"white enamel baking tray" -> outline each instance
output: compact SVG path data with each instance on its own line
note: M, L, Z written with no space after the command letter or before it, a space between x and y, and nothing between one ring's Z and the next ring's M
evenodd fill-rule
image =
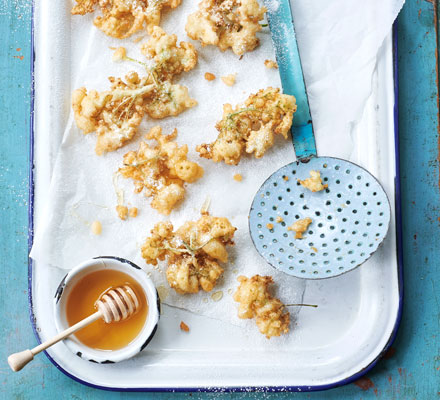
M127 391L228 391L237 390L306 391L327 389L353 381L372 368L393 340L400 320L402 300L402 268L399 248L400 224L398 174L398 141L395 110L395 68L393 38L391 32L381 50L374 78L373 93L369 101L362 121L358 127L357 150L351 160L370 170L383 184L392 205L393 216L388 236L383 246L374 256L385 261L375 268L368 264L334 279L307 282L304 303L319 303L319 309L302 308L292 333L296 337L290 347L279 350L256 348L248 342L241 329L223 322L203 317L178 309L164 306L158 331L150 345L138 356L128 361L110 365L101 365L88 362L72 354L62 342L54 346L46 353L52 362L65 374L84 384L105 389ZM61 140L70 99L71 88L65 85L70 63L68 32L59 31L54 39L50 26L52 16L50 7L36 7L34 13L35 32L33 36L35 59L33 70L35 78L35 97L31 138L30 246L32 245L33 231L40 224L40 216L45 205L56 151ZM31 262L29 266L29 294L31 318L38 340L43 341L56 333L52 308L53 295L65 271ZM191 326L191 333L187 335L178 334L181 319Z

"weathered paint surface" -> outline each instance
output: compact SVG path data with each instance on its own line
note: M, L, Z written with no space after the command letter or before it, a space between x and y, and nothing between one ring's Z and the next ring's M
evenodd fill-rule
M275 394L177 394L113 393L100 391L81 386L63 375L43 356L39 356L23 371L15 374L10 372L5 360L7 354L36 345L28 318L27 298L27 193L30 92L30 0L0 0L0 242L2 279L0 280L2 313L0 320L1 347L2 351L0 398L9 399L109 399L125 397L146 399L191 398L195 399L232 398L266 398L283 399L288 397L314 399L440 399L440 233L438 84L436 64L437 48L434 1L408 0L398 22L399 33L401 164L404 223L405 303L402 325L397 340L390 351L368 376L351 385L321 393Z

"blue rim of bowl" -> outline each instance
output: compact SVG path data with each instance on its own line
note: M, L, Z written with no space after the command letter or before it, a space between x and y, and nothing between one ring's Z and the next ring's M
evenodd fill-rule
M354 374L339 381L324 385L306 386L280 386L206 387L151 387L139 388L109 387L97 385L79 378L64 369L45 351L44 353L52 364L63 373L75 381L90 387L109 391L132 392L287 392L309 392L327 390L351 383L359 379L371 370L388 350L395 340L402 316L403 300L403 262L402 239L401 208L400 165L398 115L398 66L397 51L398 47L397 36L397 22L393 23L393 64L394 86L394 121L395 155L396 167L395 188L396 237L397 247L399 306L394 327L386 344L383 349L372 362ZM33 211L34 207L34 175L33 171L34 165L34 103L35 99L34 68L35 61L34 30L35 0L32 0L31 30L31 83L30 116L29 181L28 237L28 251L30 252L33 243L34 233ZM32 287L33 267L33 261L29 257L28 268L28 295L30 319L37 342L42 343L37 331L33 309Z

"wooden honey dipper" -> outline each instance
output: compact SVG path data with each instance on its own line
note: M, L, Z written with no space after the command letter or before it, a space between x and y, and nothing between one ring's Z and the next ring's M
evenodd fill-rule
M47 341L32 349L13 354L8 357L8 363L12 370L16 372L20 370L28 363L33 360L35 355L48 348L88 325L101 318L107 323L115 322L126 319L131 316L139 309L140 304L135 292L127 285L106 291L94 304L98 311L75 324Z

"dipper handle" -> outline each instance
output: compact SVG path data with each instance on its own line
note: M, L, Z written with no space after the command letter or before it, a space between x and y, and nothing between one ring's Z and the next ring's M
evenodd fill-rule
M17 372L23 368L28 363L33 360L34 356L42 351L102 317L106 323L117 322L126 319L139 310L140 304L135 292L127 285L123 285L125 286L113 288L105 292L97 301L95 305L98 311L36 347L32 349L13 354L8 357L8 363L13 371Z
M8 357L8 363L12 370L16 372L22 369L28 363L33 360L34 356L42 351L64 339L70 335L81 329L87 325L101 318L102 316L102 311L98 311L55 336L32 349L13 354Z

